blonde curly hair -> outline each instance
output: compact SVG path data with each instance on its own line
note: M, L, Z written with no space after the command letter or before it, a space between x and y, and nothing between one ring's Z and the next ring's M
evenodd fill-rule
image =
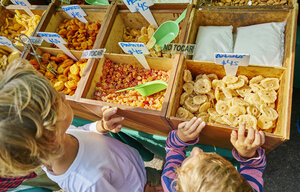
M62 150L60 145L56 141L60 131L56 129L55 125L57 118L57 111L58 103L61 98L59 94L52 87L49 81L42 76L25 60L19 59L10 64L4 75L1 75L0 84L0 176L16 176L28 174L47 162L51 158L58 155Z
M216 154L212 153L202 153L195 156L190 159L179 168L176 170L178 177L176 184L177 190L179 192L253 192L253 190L249 184L239 173L231 163L220 156Z

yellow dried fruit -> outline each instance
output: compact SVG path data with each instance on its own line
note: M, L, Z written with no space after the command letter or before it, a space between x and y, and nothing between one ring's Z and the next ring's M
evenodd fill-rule
M241 126L243 122L244 124L245 122L247 130L248 128L252 128L257 129L257 119L252 115L246 114L248 115L240 115L238 119L239 119L239 126Z
M278 90L279 88L279 79L277 78L266 78L261 81L261 85L265 88L269 89Z
M199 79L195 82L194 87L194 89L195 93L199 94L203 94L208 93L211 89L211 84L210 80L203 78L205 79Z

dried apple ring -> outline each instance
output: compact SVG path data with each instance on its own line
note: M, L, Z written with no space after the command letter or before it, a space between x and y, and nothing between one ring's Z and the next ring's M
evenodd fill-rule
M198 111L199 113L204 112L205 112L211 107L211 103L210 102L206 102L201 105L200 106Z
M230 115L224 115L223 114L222 119L225 123L226 124L230 126L236 127L238 125L238 121L236 120L239 119L235 117Z
M274 121L273 121L269 119L265 117L267 116L262 115L258 118L257 123L258 127L264 130L266 129L270 129L274 127L275 125Z
M227 87L223 88L222 87L222 92L223 92L226 98L230 99L234 96L233 95L232 89L226 88Z
M263 89L264 89L262 86L256 83L253 83L249 85L252 91L256 93L257 92L258 92Z
M185 92L181 94L180 100L180 104L183 105L185 101L188 97L190 94L186 92Z
M244 100L250 104L256 105L260 105L261 104L261 100L258 94L256 93L251 93L245 97Z
M259 97L266 103L273 103L275 102L277 98L277 94L275 90L271 89L262 89L264 90L260 90L258 93Z
M195 104L199 104L199 105L204 103L205 102L209 101L208 100L208 99L207 95L203 94L202 95L198 95L193 97L193 101Z
M242 99L237 97L233 97L232 99L228 100L229 106L239 105L240 106L248 106L249 105L246 101Z
M179 107L176 113L176 117L186 119L191 119L195 116L193 114L184 108L183 107Z
M257 76L252 78L249 82L249 84L258 84L265 78L263 76L259 75Z
M192 80L192 75L190 71L191 70L184 70L183 80L186 82L191 82Z
M279 88L279 79L277 78L266 78L262 80L261 83L261 84L264 88L278 90Z
M229 108L228 104L227 103L227 102L220 100L218 101L217 102L215 108L217 112L221 115L223 115L227 114L227 112Z
M233 116L238 117L241 115L242 115L246 114L246 110L244 106L243 106L234 105L230 107L228 111L228 114Z
M272 120L276 120L278 118L278 114L276 110L272 108L267 106L267 105L264 104L260 106L260 111L264 117L265 116L267 119Z
M194 85L190 82L189 83L185 83L183 86L184 91L188 93L189 94L191 94L192 93L194 89Z
M193 102L193 98L192 97L188 97L185 101L184 103L184 107L189 110L189 111L193 113L199 110L200 105L196 104Z
M218 112L213 108L208 108L207 111L210 116L219 116Z
M247 76L243 75L238 75L239 80L240 79L242 79L246 82L244 83L247 84L249 83L249 80Z
M238 89L236 89L237 93L242 97L245 97L251 93L252 89L248 86L246 86L248 85L244 86Z
M243 122L244 124L245 122L247 130L248 128L252 128L257 129L257 119L252 115L246 114L248 115L240 115L238 119L239 123L239 126L241 126Z
M231 89L237 89L243 87L245 85L245 81L242 79L238 79L238 81L234 83L231 83L227 84L227 87Z
M259 109L254 105L251 105L247 107L247 113L256 117L258 117L260 114L261 113Z
M234 76L230 76L228 75L224 77L223 77L222 81L226 83L227 84L232 84L237 82L238 81L238 77Z
M203 78L202 79L198 79L195 83L194 85L194 89L195 93L199 94L203 94L208 93L211 89L211 84L210 80Z
M224 81L220 80L216 80L216 79L212 81L212 88L214 89L218 88L216 87L222 88L226 87L226 83L225 85Z

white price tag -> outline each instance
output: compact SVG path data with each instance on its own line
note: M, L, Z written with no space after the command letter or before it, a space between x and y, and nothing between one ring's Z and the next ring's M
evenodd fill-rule
M81 58L83 59L96 58L103 58L104 54L106 50L105 47L104 49L100 49L88 50L83 51Z
M30 9L31 5L27 0L11 0L11 1L13 4L21 6L27 13L28 14L33 17L34 15Z
M33 45L36 45L41 46L41 45L43 41L44 40L40 37L29 37L30 40ZM26 43L28 44L28 39L24 37L22 40Z
M3 45L8 47L14 50L16 50L20 52L21 53L20 51L13 46L11 41L7 38L3 36L0 36L0 45Z
M78 59L63 45L68 43L59 35L60 34L49 32L38 32L37 34L44 40L49 43L53 43L54 44L70 57L75 60L77 61Z
M141 43L122 42L121 42L119 42L119 45L125 53L133 54L136 58L146 69L150 69L149 65L148 64L144 55L145 54L150 54L145 44Z
M250 55L248 54L230 53L215 53L214 58L216 64L224 65L225 71L227 75L231 75L235 76L237 72L238 68L238 66L247 66L249 65Z
M140 12L148 22L156 28L158 28L158 26L149 8L151 6L155 4L151 1L153 0L123 0L123 1L128 8L131 12Z
M66 6L62 6L62 9L70 16L74 18L76 18L82 22L84 23L88 23L88 22L85 18L86 14L83 10L79 5L70 5Z

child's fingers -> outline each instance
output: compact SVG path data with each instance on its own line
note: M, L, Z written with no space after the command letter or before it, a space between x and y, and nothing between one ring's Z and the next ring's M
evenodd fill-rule
M231 134L230 140L233 145L235 145L236 141L237 143L238 136L236 131L234 129Z
M111 132L116 133L120 132L122 128L122 125L118 124L116 126L114 125L115 128L112 129Z
M103 118L105 121L109 121L113 115L117 113L117 109L115 106L114 108L110 108L106 109L103 113Z
M196 127L196 129L189 133L192 138L197 138L202 130L205 126L205 122L204 122L200 120L200 124Z
M259 145L260 147L261 142L261 138L260 134L256 129L255 132L255 139L253 143L254 145L258 147Z
M247 138L246 136L245 142L248 144L252 144L255 138L255 134L254 136L255 132L253 128L249 128L248 131Z
M201 122L199 126L198 126L196 130L197 134L199 134L203 129L206 125L206 123L205 122L201 120Z
M261 140L261 144L262 146L265 142L265 133L264 133L261 131L259 131L259 133Z
M239 127L238 134L238 141L239 139L242 143L245 139L245 123L241 123L243 124Z
M123 119L124 121L124 117L115 117L117 118L113 118L106 122L106 124L108 127L112 127L113 125L122 121Z
M178 125L178 129L183 129L187 123L188 122L183 122Z
M202 122L201 118L200 118L196 119L196 121L188 128L187 132L190 134L194 133L198 127L201 123Z
M188 129L194 124L197 119L198 118L194 117L189 121L186 123L188 124L186 124L184 129L186 130L190 130Z

